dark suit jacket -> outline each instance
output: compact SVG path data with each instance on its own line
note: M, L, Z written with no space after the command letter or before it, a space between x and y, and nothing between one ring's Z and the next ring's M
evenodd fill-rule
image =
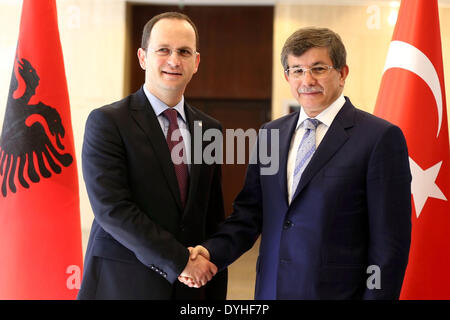
M305 170L290 205L287 198L287 160L290 142L298 120L298 113L293 113L264 125L264 129L278 129L280 138L279 144L280 168L276 175L260 175L262 165L259 161L248 166L245 184L235 201L233 213L212 239L204 243L211 253L211 259L220 269L229 264L252 246L257 237L261 232L261 243L257 266L255 299L396 299L399 295L409 254L411 223L411 179L406 142L401 130L388 122L355 108L346 97L346 102L334 120ZM374 271L366 269L372 265L379 266L381 289L369 289L366 283L377 285Z
M193 246L203 241L214 232L224 216L220 165L192 164L190 171L190 184L185 209L182 209L177 180L166 141L156 116L142 88L122 100L92 111L87 120L82 155L83 174L92 208L95 216L85 257L83 281L78 298L85 299L226 299L227 272L218 273L204 289L192 289L178 282L177 277L183 270L189 258L188 246ZM191 135L191 148L194 155L194 124L200 132L212 128L221 129L221 125L211 117L185 104L185 111Z

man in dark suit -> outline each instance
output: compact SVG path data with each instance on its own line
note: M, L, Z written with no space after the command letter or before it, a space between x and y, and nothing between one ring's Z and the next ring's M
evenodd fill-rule
M95 218L93 222L85 259L84 274L78 299L226 299L227 275L226 269L218 274L202 288L189 288L175 280L181 274L188 274L201 284L205 284L218 270L209 260L190 261L187 247L203 241L217 230L218 225L224 218L223 200L221 186L221 168L219 164L193 163L185 160L193 158L194 150L202 150L203 145L194 145L194 131L199 132L212 128L222 130L219 122L185 103L183 94L188 83L197 71L201 55L197 52L198 38L196 27L186 15L170 12L153 17L144 27L142 45L138 52L139 63L145 71L145 85L135 93L119 101L92 111L87 120L82 155L83 174Z
M346 63L346 51L339 35L326 28L304 28L297 31L288 38L282 51L282 64L293 95L301 106L301 110L265 124L262 128L268 131L268 139L258 141L260 147L266 143L264 150L271 150L272 144L277 143L280 167L276 175L263 174L264 166L259 160L248 166L244 187L234 202L234 211L215 235L193 251L190 259L195 259L201 255L207 257L221 269L230 264L253 245L261 233L260 251L257 263L255 299L398 299L409 255L411 224L411 179L406 142L400 129L392 124L354 107L348 98L341 95L349 69ZM178 278L189 285L193 283L189 278ZM277 132L280 140L273 138Z

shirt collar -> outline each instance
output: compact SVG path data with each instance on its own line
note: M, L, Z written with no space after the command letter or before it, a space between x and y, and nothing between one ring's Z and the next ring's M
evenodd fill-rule
M318 115L315 118L328 127L330 126L337 114L343 106L344 105L346 100L345 99L343 95L340 95L338 99L334 101L331 105L324 110ZM300 113L296 128L297 129L298 129L305 119L309 118L309 117L304 110L302 106L300 109Z
M157 117L161 115L165 110L171 108L168 106L158 98L149 92L145 86L145 84L143 87L145 95L146 95ZM174 106L173 108L175 108L185 123L187 123L184 108L184 97L183 95L179 103Z

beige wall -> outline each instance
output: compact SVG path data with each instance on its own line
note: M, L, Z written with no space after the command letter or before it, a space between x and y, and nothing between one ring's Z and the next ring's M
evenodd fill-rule
M85 122L88 114L92 109L119 99L123 96L124 88L125 32L125 0L57 0L60 32L67 76L78 165L81 170L80 156ZM327 26L341 34L348 50L348 63L350 67L350 73L344 93L349 96L356 105L370 112L374 106L386 55L393 29L387 22L390 9L385 1L367 1L365 5L314 5L298 3L311 3L311 1L281 1L275 5L274 38L273 85L273 118L279 117L285 113L284 106L291 98L288 86L283 77L283 73L279 59L281 48L286 38L299 27L308 25ZM0 127L2 126L20 20L21 0L0 0L0 106ZM84 236L83 241L84 248L93 217L87 197L83 180L79 169L82 227ZM444 57L448 57L450 52L450 8L441 7L440 16ZM371 15L367 13L368 6L373 4L378 5L380 10L379 28L369 29L366 24ZM444 64L448 94L450 86L450 60L444 58Z

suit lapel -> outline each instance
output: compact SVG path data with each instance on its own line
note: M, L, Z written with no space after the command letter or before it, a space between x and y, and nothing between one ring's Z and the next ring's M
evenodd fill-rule
M196 147L198 148L195 143L200 143L200 149L196 152L201 152L201 155L203 155L203 142L202 137L203 133L202 126L202 120L198 113L186 103L185 103L184 107L191 138L191 150L190 161L191 165L190 170L190 175L189 188L186 202L185 211L186 211L192 206L195 199L195 195L197 191L199 178L201 169L201 163L196 164L194 160L194 156L196 151ZM201 133L201 137L195 137L195 132Z
M130 104L131 114L133 118L139 126L146 134L154 151L154 153L158 159L163 173L169 186L169 188L176 202L180 209L182 208L177 179L169 150L166 140L156 116L142 88L134 94Z
M290 146L292 137L295 131L299 115L299 111L291 115L293 116L287 118L287 119L279 129L279 135L280 139L279 144L279 157L280 161L279 174L278 174L280 189L283 194L283 198L286 202L286 206L288 205L287 188L287 163Z
M323 139L303 173L300 180L292 201L293 201L308 183L317 173L332 157L347 140L349 136L346 130L354 125L354 119L355 109L348 99L335 118Z

